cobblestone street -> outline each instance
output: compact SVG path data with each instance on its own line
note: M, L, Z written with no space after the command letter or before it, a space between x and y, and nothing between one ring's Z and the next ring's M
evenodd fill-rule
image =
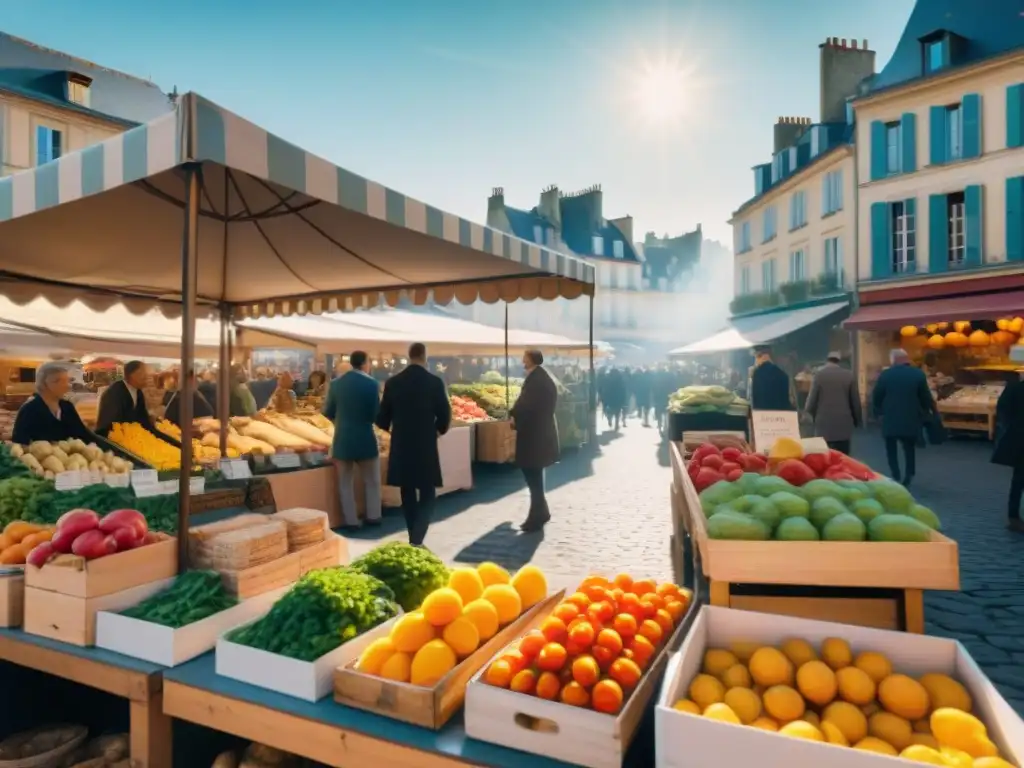
M519 472L513 467L476 467L474 490L440 498L426 544L448 562L472 563L490 559L513 569L528 561L543 567L553 584L566 586L591 569L613 572L623 570L664 579L671 577L668 457L655 431L633 422L620 433L602 433L597 448L566 455L548 474L549 499L553 518L542 534L520 534L516 527L525 518L528 494ZM1024 713L1024 575L1021 564L1024 537L1005 528L1005 499L1009 481L1009 470L989 464L990 443L971 440L957 440L919 451L918 472L912 490L918 500L941 515L945 532L959 543L962 591L958 593L930 592L925 599L928 633L959 639L1019 713ZM405 540L405 530L400 510L390 510L381 529L358 534L351 546L354 556L385 540ZM854 455L874 467L886 472L883 444L878 434L866 433L854 440Z

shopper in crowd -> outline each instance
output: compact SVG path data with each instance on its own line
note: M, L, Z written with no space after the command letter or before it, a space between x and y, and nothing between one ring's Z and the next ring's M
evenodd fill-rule
M651 403L652 390L651 387L651 372L645 368L636 368L632 378L634 398L637 415L642 421L643 427L648 427Z
M881 420L888 462L893 479L909 488L916 471L916 445L921 436L926 418L934 416L935 407L924 372L912 366L905 350L895 349L890 352L891 365L881 372L873 390L872 399L873 411ZM901 474L897 450L901 445L903 450L905 466Z
M750 383L748 387L752 409L772 411L794 411L796 408L790 376L772 360L771 348L767 346L759 346L754 348L755 364L750 375Z
M327 380L326 375L323 371L315 370L309 374L305 396L312 397L321 397L326 395L327 385Z
M831 449L850 454L853 431L862 424L861 406L855 377L852 371L840 365L841 352L829 352L826 363L814 376L805 407L806 413L813 419L817 436L823 438Z
M368 356L364 351L354 351L350 357L351 370L332 382L327 392L323 415L334 422L335 431L332 443L331 455L337 467L341 508L346 530L359 527L355 491L356 470L357 466L364 485L365 509L365 522L370 525L379 525L381 521L381 475L378 443L374 431L374 423L379 413L380 401L377 381L367 374Z
M410 543L422 547L430 523L436 492L443 484L438 447L438 437L447 433L451 424L451 407L443 380L429 371L425 346L421 342L410 345L408 354L409 364L405 369L385 382L376 424L383 430L392 432L391 449L388 462L387 484L399 487Z
M214 414L213 406L200 391L197 386L195 372L189 371L189 382L192 389L193 411L192 418L211 418ZM181 416L181 389L179 388L174 394L166 406L164 418L178 426L182 427Z
M651 396L656 426L662 434L666 428L665 420L668 404L668 400L673 391L673 377L671 372L663 365L652 372Z
M123 378L105 390L99 402L96 433L106 436L114 423L137 423L149 431L153 431L153 425L148 412L144 392L149 373L146 365L142 361L134 360L125 364Z
M1021 518L1021 504L1024 497L1024 382L1018 377L1017 381L1009 382L998 399L996 411L996 434L992 462L996 464L1012 468L1012 473L1008 501L1008 527L1012 530L1020 532L1024 531L1024 523Z
M296 395L293 388L295 383L293 378L289 372L286 371L279 374L277 378L277 386L272 395L267 405L267 409L283 414L293 413L296 409Z
M277 378L268 368L260 366L256 371L256 378L252 381L248 381L247 386L253 398L257 411L267 407L273 394L277 388Z
M625 424L625 417L624 413L628 398L628 393L625 379L622 372L617 367L613 367L608 373L605 382L604 393L602 397L609 428L617 430L620 428L620 423Z
M79 439L89 443L96 439L85 426L73 404L64 398L72 388L68 364L57 362L46 362L37 369L35 382L36 394L23 404L17 412L13 428L12 441L17 444L27 445L34 441L58 442L62 440Z
M527 520L519 527L525 532L539 531L550 519L550 512L546 498L544 482L544 470L558 461L560 450L555 412L558 398L556 382L543 367L544 358L541 350L526 350L522 359L526 374L520 395L509 412L516 435L516 464L521 468L529 490L530 504Z
M229 414L233 417L250 417L256 414L258 409L254 395L250 388L247 375L243 365L236 364L231 367L230 379Z
M218 417L218 412L219 408L217 386L217 376L214 370L207 368L200 373L198 378L197 389L203 396L210 405L214 413L214 417Z

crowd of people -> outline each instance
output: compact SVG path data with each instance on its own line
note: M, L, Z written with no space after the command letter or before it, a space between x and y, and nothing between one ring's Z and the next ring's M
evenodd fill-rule
M617 430L626 425L629 417L634 415L639 418L644 426L652 426L651 419L653 415L653 426L663 430L669 396L683 386L694 383L695 375L687 369L662 365L646 367L611 366L597 370L595 378L598 401L609 428Z

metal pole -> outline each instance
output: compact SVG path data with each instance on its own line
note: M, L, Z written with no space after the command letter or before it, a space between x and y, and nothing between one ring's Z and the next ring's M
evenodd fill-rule
M179 570L184 571L187 567L190 491L190 476L193 463L192 440L193 398L193 382L188 374L194 368L195 318L196 313L198 232L200 205L200 178L198 165L190 163L185 166L185 208L181 266L182 272L182 327L181 356L182 384L180 390L181 448L181 465L179 481L178 556Z
M227 447L228 425L230 402L230 388L231 345L232 339L230 322L231 318L231 309L226 305L222 305L220 309L220 335L219 360L216 395L217 393L216 411L219 421L219 445L222 458L228 458Z
M588 393L588 425L589 437L592 441L596 435L596 401L594 355L594 296L593 293L589 296L589 370Z
M509 349L509 323L508 302L504 302L504 354L505 362L504 366L505 380L506 408L511 410L510 395L510 384L509 380L510 372Z

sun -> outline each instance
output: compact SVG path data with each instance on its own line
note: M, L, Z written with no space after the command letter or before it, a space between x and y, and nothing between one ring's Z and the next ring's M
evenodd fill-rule
M647 122L656 125L663 125L675 123L680 119L686 110L689 85L687 72L675 65L670 63L661 63L654 65L646 65L637 73L634 88L634 99L639 112Z

